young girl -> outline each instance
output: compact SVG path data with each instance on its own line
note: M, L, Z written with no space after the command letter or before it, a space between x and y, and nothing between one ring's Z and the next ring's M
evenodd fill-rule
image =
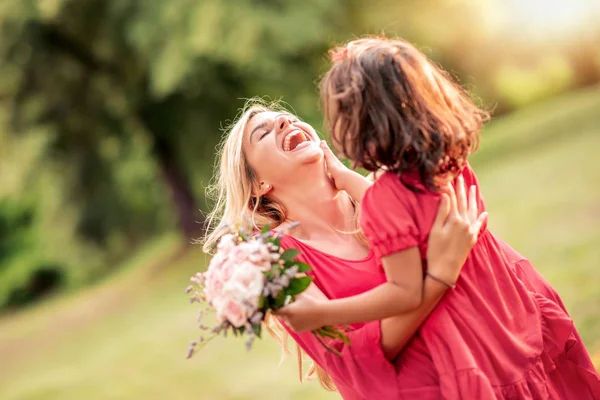
M437 276L428 272L425 261L426 245L443 187L450 182L460 191L464 183L473 188L469 194L484 209L476 178L467 161L477 145L479 132L487 116L447 74L432 63L413 46L403 41L374 38L353 41L332 51L333 65L322 81L321 90L326 119L333 143L353 163L370 171L387 170L373 185L361 176L347 169L326 149L328 169L338 189L345 190L355 199L362 199L361 228L387 276L387 282L363 294L321 303L310 299L303 299L285 308L280 315L292 329L302 331L332 324L347 324L380 319L412 310L421 304L423 274L453 288L421 328L420 333L433 359L444 398L492 399L499 398L538 399L600 399L600 380L570 318L557 302L532 291L517 276L514 263L508 260L515 253L483 226L460 276ZM464 204L458 204L459 213L469 212Z

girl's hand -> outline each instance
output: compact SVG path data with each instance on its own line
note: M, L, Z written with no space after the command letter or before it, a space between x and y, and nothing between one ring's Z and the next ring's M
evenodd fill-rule
M327 145L325 141L321 141L321 147L324 153L327 172L332 180L337 190L345 190L351 198L358 202L361 201L367 189L372 185L372 181L356 172L349 169L334 155Z
M470 251L476 242L480 230L487 217L487 211L479 214L477 203L475 186L470 186L468 200L466 194L465 185L463 177L459 175L456 193L451 185L447 187L439 206L437 215L429 236L427 255L428 270L433 276L451 284L455 283Z
M345 166L333 153L327 144L325 140L320 141L320 146L323 151L325 160L326 167L326 171L332 180L337 190L345 190L346 177L354 172Z
M288 325L294 332L312 331L326 325L325 320L325 316L321 306L327 299L313 283L305 291L297 296L294 302L278 310L275 315Z

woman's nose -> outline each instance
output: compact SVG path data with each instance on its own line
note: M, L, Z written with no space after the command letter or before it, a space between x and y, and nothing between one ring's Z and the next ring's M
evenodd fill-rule
M288 117L288 116L282 115L277 118L276 123L276 127L278 132L280 132L290 125L292 122L291 118Z

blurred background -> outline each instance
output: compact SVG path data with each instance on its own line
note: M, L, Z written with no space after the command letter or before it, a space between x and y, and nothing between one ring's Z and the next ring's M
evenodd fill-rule
M280 347L268 337L247 354L242 341L214 341L191 360L183 359L190 339L196 338L195 311L183 293L191 274L204 268L206 260L199 247L189 244L202 235L202 221L211 204L203 194L212 174L215 152L224 128L247 98L258 95L286 101L296 113L320 130L322 126L316 83L329 64L325 53L332 45L371 32L408 38L454 75L487 107L494 110L494 119L483 132L481 148L472 159L489 206L492 229L532 261L561 294L598 366L600 361L600 63L600 3L596 0L428 0L302 0L1 0L0 9L0 399L337 399L313 382L300 385L293 356L279 366Z

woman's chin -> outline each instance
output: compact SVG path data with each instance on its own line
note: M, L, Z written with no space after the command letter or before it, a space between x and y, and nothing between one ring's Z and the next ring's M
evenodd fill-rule
M309 164L321 162L324 158L324 154L323 151L318 144L312 144L311 144L302 148L297 151L299 152L295 155L299 161L303 164Z

